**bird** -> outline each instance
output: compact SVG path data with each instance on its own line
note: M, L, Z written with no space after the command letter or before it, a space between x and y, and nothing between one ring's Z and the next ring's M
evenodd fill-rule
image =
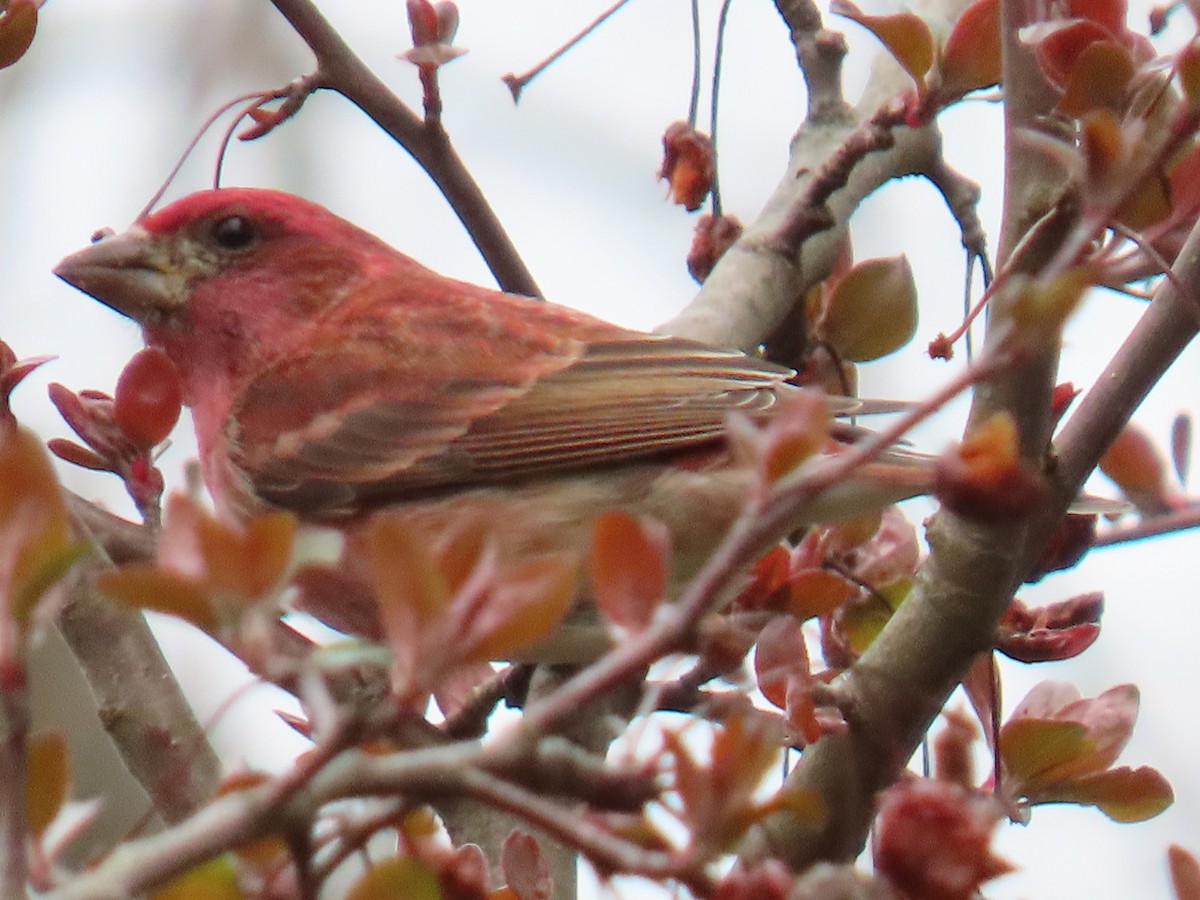
M304 522L338 528L360 544L365 522L387 510L434 544L465 528L486 528L503 562L562 552L583 553L593 519L616 507L663 522L673 545L672 584L682 584L697 571L744 509L756 475L731 461L725 424L732 413L766 418L795 390L792 371L758 357L681 338L625 328L568 307L449 279L316 203L288 193L260 188L224 187L192 193L142 217L122 233L105 232L53 269L58 277L142 326L145 344L163 350L180 372L183 401L191 409L204 480L219 514L237 522L270 510L290 510ZM821 496L803 519L845 518L931 490L932 459L901 452ZM313 588L301 606L338 630L377 636L378 612L336 576L364 581L359 567L351 565ZM561 658L585 653L563 646Z

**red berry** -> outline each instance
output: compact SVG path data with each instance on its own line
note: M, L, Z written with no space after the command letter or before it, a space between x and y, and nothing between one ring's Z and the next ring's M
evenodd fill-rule
M116 386L113 411L114 420L123 433L138 447L147 450L157 445L167 437L177 421L181 410L182 398L179 372L173 362L159 349L147 348L136 353L123 370Z

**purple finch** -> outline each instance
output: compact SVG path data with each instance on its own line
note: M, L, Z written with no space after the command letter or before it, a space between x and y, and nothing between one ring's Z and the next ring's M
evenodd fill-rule
M745 466L732 465L724 443L726 417L733 411L762 414L792 390L787 370L748 356L678 338L628 330L567 308L447 279L316 204L277 191L232 188L194 193L65 259L55 270L60 277L143 326L146 343L165 351L181 372L183 400L192 410L204 475L219 512L237 518L275 507L293 511L305 521L346 526L352 540L375 510L399 510L407 525L434 544L465 528L487 528L503 561L564 552L582 553L593 517L616 506L660 519L671 535L676 582L696 571L741 511L757 477ZM928 489L930 468L888 465L889 479L838 486L816 503L807 520L852 515ZM308 608L337 628L376 634L374 609L337 589L307 597Z

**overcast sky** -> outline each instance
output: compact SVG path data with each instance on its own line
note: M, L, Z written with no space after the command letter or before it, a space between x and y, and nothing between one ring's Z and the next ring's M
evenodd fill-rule
M0 335L21 355L60 354L21 389L16 404L22 418L47 437L67 433L44 395L47 381L111 390L121 365L141 344L137 328L52 278L50 268L100 226L125 227L152 194L199 123L223 100L251 90L280 85L309 70L310 56L267 3L56 0L47 6L30 56L0 75ZM442 73L447 127L548 297L634 327L650 328L686 303L695 289L683 264L694 220L668 203L656 178L663 127L686 114L691 65L687 0L636 1L532 85L516 108L498 76L530 66L608 1L462 0L459 43L471 51ZM1072 679L1088 697L1130 680L1143 688L1142 718L1122 762L1160 767L1173 782L1180 802L1158 820L1140 826L1117 826L1093 811L1038 809L1031 829L1004 827L998 846L1024 869L987 890L988 897L1167 897L1164 850L1174 840L1200 851L1200 782L1193 759L1200 735L1192 686L1200 680L1194 558L1200 537L1185 535L1093 555L1078 571L1049 579L1023 596L1036 603L1101 588L1108 597L1103 636L1080 661L1036 668L1007 667L1006 707L1042 678ZM488 272L431 184L387 136L338 97L312 97L298 118L259 143L232 148L225 182L288 189L323 203L446 274L490 284ZM783 171L789 139L803 115L804 90L785 31L767 0L739 0L731 11L719 126L725 209L751 219ZM946 378L948 369L920 353L929 337L953 327L960 302L963 259L953 224L932 188L914 180L869 200L853 231L859 258L908 252L922 293L922 321L915 346L862 370L863 394L914 398ZM363 59L410 103L420 104L414 69L394 57L409 45L403 4L340 0L324 6ZM948 161L985 185L982 213L990 227L998 215L1001 136L996 108L976 102L945 115ZM1088 385L1141 310L1137 302L1098 294L1068 331L1062 378ZM274 766L297 746L280 728L247 742L276 699L255 690L219 722L215 736L230 759ZM163 631L205 716L212 713L239 678L234 670L214 694L211 656L174 627ZM1190 351L1137 417L1162 441L1175 413L1194 404L1198 358ZM173 185L173 197L209 185L215 142L207 141ZM64 471L71 487L128 511L115 479ZM916 435L917 444L935 451L956 434L962 409L956 407ZM849 81L858 86L875 46L855 25L844 23L853 48ZM194 446L185 422L163 467L174 484ZM702 2L709 62L718 4Z

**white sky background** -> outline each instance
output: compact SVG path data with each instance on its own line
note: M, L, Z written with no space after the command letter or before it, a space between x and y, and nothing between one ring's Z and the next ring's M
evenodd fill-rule
M44 8L39 34L28 57L0 75L0 333L20 355L60 354L17 392L17 413L46 437L68 433L44 395L47 381L111 390L122 364L141 344L137 328L53 278L49 269L101 225L125 227L156 188L200 121L220 103L237 94L285 83L310 69L310 55L267 2L55 1ZM607 0L461 0L459 43L471 52L442 70L446 126L548 297L634 327L652 327L687 302L695 288L683 265L695 219L665 202L656 176L663 127L687 114L691 39L687 0L634 3L535 82L515 109L498 76L528 67L607 4ZM1142 719L1121 762L1163 769L1177 790L1177 805L1150 824L1121 827L1086 809L1036 809L1031 828L1003 827L998 847L1023 869L988 888L988 897L1167 897L1164 850L1174 840L1200 852L1200 782L1193 758L1200 739L1194 694L1200 663L1194 646L1200 618L1194 609L1196 534L1095 553L1081 568L1025 592L1027 601L1048 601L1098 587L1108 594L1103 634L1094 648L1073 663L1007 669L1006 707L1042 678L1071 679L1090 697L1115 684L1134 681L1143 689ZM298 118L261 142L232 148L224 183L277 187L317 200L448 275L491 284L487 270L433 186L386 135L338 96L312 97ZM785 30L768 0L741 0L731 10L719 127L725 209L751 220L783 171L788 140L804 114L804 89ZM927 339L956 324L962 280L961 249L952 223L933 188L913 180L869 200L853 229L858 258L908 252L921 290L923 319L913 347L861 371L865 396L916 397L942 381L949 370L921 353ZM412 105L420 106L415 69L394 57L410 44L403 3L330 0L326 12L365 61ZM985 185L982 213L990 227L998 219L1001 140L997 109L975 102L945 115L948 161ZM1069 329L1062 376L1089 385L1140 311L1137 302L1098 294ZM268 767L298 745L283 729L263 730L264 708L283 702L259 690L239 702L214 731L228 759ZM203 714L210 715L239 679L177 626L161 629ZM1197 357L1191 350L1137 416L1161 440L1177 410L1193 405ZM63 475L74 489L129 511L116 480L67 469ZM176 181L171 197L209 185L214 153L210 139ZM829 20L851 40L850 82L858 86L876 45L853 24ZM918 444L934 451L958 433L953 409L917 435ZM162 465L175 484L193 445L186 423ZM704 0L705 40L710 59L718 2Z

